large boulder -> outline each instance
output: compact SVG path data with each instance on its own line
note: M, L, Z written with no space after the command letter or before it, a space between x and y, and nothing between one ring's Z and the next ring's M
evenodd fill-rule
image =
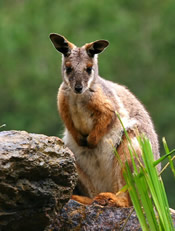
M63 142L58 137L49 137L44 135L32 134L22 131L4 131L0 133L0 231L22 231L20 230L31 231L42 231L53 220L57 213L69 199L76 184L77 176L74 157L70 150L64 146Z
M84 205L73 200L69 200L75 187L77 180L77 176L74 157L71 151L65 147L62 141L56 137L49 137L44 135L30 134L24 131L5 131L0 133L0 231L68 231L81 230L96 231L100 230L109 231L113 230L136 231L142 231L135 212L132 208L120 208L114 207L109 204L102 205L95 201L90 205ZM173 222L175 223L175 212L172 211Z

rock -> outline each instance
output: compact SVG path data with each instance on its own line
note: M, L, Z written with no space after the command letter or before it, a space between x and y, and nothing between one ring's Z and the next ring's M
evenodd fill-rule
M134 211L133 207L123 208L107 206L102 206L94 202L92 205L84 205L77 202L73 200L69 200L69 202L65 205L57 216L54 222L50 227L50 229L44 231L102 231L142 231L141 227L135 211ZM175 224L175 211L171 210L174 226Z
M31 134L24 131L4 131L0 133L0 231L20 231L24 230L41 231L53 220L55 215L69 199L75 186L77 178L73 155L69 149L64 147L63 143L58 137L50 137L43 135Z
M70 231L76 230L83 231L87 230L90 231L108 231L119 230L126 224L124 231L141 231L140 225L135 212L133 212L133 207L127 208L121 208L106 206L102 206L95 203L91 205L84 205L77 202L71 199L63 208L55 221L55 223L50 226L50 230L59 231L59 230ZM131 215L128 221L126 221L130 213Z

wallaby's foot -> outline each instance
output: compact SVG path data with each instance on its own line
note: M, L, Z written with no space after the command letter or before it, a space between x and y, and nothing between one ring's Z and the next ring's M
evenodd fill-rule
M72 199L80 203L87 205L91 205L93 201L94 200L88 197L76 195L72 195L71 199Z
M107 192L103 192L105 193L101 193L96 196L93 200L93 202L94 202L100 205L104 206L121 207L130 207L132 205L130 199L127 197L118 197L113 193Z
M72 195L71 199L72 199L78 202L86 205L90 205L95 202L95 203L103 206L120 207L130 207L132 204L130 198L126 196L121 197L117 197L114 193L106 192L98 194L96 197L95 197L92 199L88 197L75 195Z

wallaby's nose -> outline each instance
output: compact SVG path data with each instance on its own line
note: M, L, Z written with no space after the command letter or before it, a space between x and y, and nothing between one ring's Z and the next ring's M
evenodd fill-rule
M75 87L75 91L77 94L81 94L83 89L83 86L81 85L76 85Z

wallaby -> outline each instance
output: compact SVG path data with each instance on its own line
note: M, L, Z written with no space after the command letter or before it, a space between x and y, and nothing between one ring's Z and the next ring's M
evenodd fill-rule
M60 87L58 93L58 109L61 117L66 127L63 139L65 143L73 152L75 156L79 178L79 189L82 195L88 197L74 196L72 198L83 203L91 203L93 197L98 202L104 204L114 204L118 206L130 206L131 202L128 193L121 194L118 196L114 196L125 184L122 172L122 168L114 154L114 149L111 143L115 146L123 163L127 159L130 163L130 155L128 149L128 143L122 126L116 114L118 113L137 153L141 156L141 150L136 137L138 132L143 133L150 139L155 159L159 158L159 148L157 136L155 132L153 124L148 113L136 97L125 87L104 79L99 76L98 69L98 62L97 57L110 43L105 40L98 40L94 42L86 44L80 48L71 43L64 37L58 34L52 33L50 39L57 50L63 54L62 61L62 72L63 82Z

